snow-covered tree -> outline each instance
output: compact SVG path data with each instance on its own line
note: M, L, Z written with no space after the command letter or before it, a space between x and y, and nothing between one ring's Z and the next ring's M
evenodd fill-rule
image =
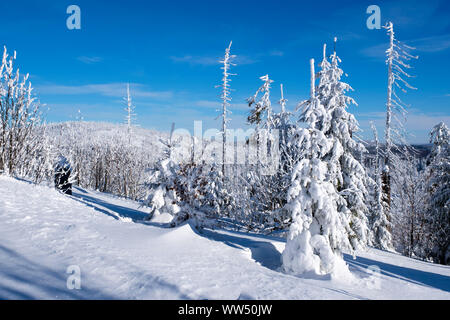
M30 133L26 141L26 144L24 148L24 155L16 168L15 172L17 176L29 179L36 183L40 183L44 181L50 181L54 174L53 161L56 155L56 151L47 132L45 125L38 125Z
M391 172L394 165L394 153L395 145L405 143L403 125L403 119L406 113L406 106L398 96L397 89L405 93L407 89L415 89L404 78L412 78L405 70L412 68L408 63L411 59L417 59L418 57L412 55L408 52L414 48L407 46L399 41L395 37L393 22L388 22L384 27L387 31L389 38L389 47L386 51L387 58L386 63L388 67L388 81L387 92L386 115L385 140L386 147L385 154L382 180L383 186L383 198L386 215L390 218L391 190Z
M291 173L297 160L296 158L297 154L295 148L292 148L289 143L292 133L295 129L295 125L291 121L291 112L286 110L286 106L287 100L284 96L283 84L280 84L280 88L281 98L279 102L281 108L279 112L273 114L273 122L274 128L278 130L279 136L279 161L280 161L277 172L272 178L273 182L273 198L277 204L276 208L272 215L275 220L275 228L286 229L288 228L291 221L291 216L285 208L287 196L287 192L289 188Z
M339 145L342 149L342 153L339 157L333 170L335 188L346 201L346 205L344 211L348 209L352 215L349 216L351 228L355 231L352 237L352 241L355 248L359 246L365 246L368 240L369 231L367 224L368 209L366 203L368 193L366 187L370 179L363 166L355 157L367 151L361 142L356 141L356 135L360 131L358 123L354 116L346 110L351 105L357 105L353 98L346 95L346 92L353 90L350 85L342 81L343 71L339 66L340 60L335 50L331 56L331 64L327 63L325 52L326 48L324 45L324 57L321 64L322 67L318 74L319 78L319 84L317 90L317 97L322 105L326 109L327 115L324 119L329 119L329 121L323 121L321 130L329 137L339 140ZM337 40L335 37L335 44Z
M435 261L442 264L450 264L450 166L450 151L449 147L450 137L450 131L446 124L442 122L434 127L430 134L430 143L432 143L432 150L428 160L427 176L428 184L428 214L427 218L430 226L430 237L432 245L431 254Z
M306 129L298 128L293 137L292 144L297 145L304 156L296 165L293 172L286 206L292 215L292 222L290 227L285 250L282 255L283 267L285 271L300 274L312 272L318 274L332 274L336 276L349 272L341 255L343 250L352 250L351 240L353 233L350 227L349 210L343 211L346 201L335 187L334 178L338 160L342 156L343 148L339 140L334 137L325 135L326 129L331 127L331 114L322 103L315 91L314 59L311 59L311 95L310 99L300 104L303 109L299 120L306 122L308 126Z
M273 123L273 127L279 131L280 139L279 137L280 159L280 169L284 171L291 171L292 155L289 151L290 151L288 144L291 131L294 127L290 119L292 114L286 110L286 106L287 100L284 96L283 84L280 84L280 88L281 98L279 102L281 109L279 113L274 113L272 123Z
M232 42L231 40L229 46L226 48L224 58L219 62L224 65L220 68L223 70L222 84L218 87L222 88L221 100L222 98L222 112L221 116L222 120L222 172L223 176L226 176L225 168L227 152L227 125L230 120L227 115L231 113L229 109L231 98L231 92L230 83L231 81L230 76L235 75L230 73L230 67L236 65L232 61L236 56L230 54Z
M414 149L408 146L404 146L398 149L400 153L395 157L395 168L391 171L392 181L392 194L391 211L393 214L393 228L394 244L397 250L410 257L416 257L425 258L428 245L427 229L425 211L426 195L423 172L419 170L419 161L414 155Z
M256 128L253 139L256 140L257 154L256 152L258 174L264 174L261 160L266 158L273 151L275 140L274 131L275 125L270 97L271 82L273 82L267 74L259 78L265 83L256 91L254 95L247 99L248 104L250 108L250 113L247 119L249 124L254 124ZM261 154L261 152L267 152L267 154ZM257 97L262 93L261 98Z
M432 144L432 148L429 157L428 161L429 165L432 164L433 160L443 160L448 154L448 149L450 136L450 132L448 127L443 121L434 126L430 133L430 143Z
M286 104L288 100L284 97L284 95L283 84L280 84L280 88L281 98L279 102L281 109L279 113L275 113L273 116L273 120L272 121L275 128L278 129L284 133L282 136L285 137L287 136L289 128L291 128L291 123L290 119L291 113L286 110ZM282 138L281 141L287 140L287 138Z
M161 142L165 147L163 158L158 162L156 166L151 172L147 184L149 191L144 204L150 207L150 214L149 218L159 215L163 213L167 213L174 216L181 211L180 202L181 204L180 185L178 180L179 165L173 161L173 151L178 142L173 136L174 128L174 124L172 124L171 132L169 138L166 140L161 140Z
M379 249L388 250L392 250L393 248L391 231L392 229L392 225L385 213L385 209L383 205L382 196L382 188L380 164L380 153L381 153L377 130L372 121L371 126L373 131L375 144L374 177L375 182L373 190L373 202L371 217L371 228L373 235L372 244Z
M249 124L255 125L255 130L250 143L256 143L256 157L257 165L255 171L250 172L249 176L251 183L251 199L255 206L254 218L254 222L264 225L266 216L273 210L272 189L270 185L270 177L264 175L262 158L268 156L260 152L268 152L271 145L271 130L273 129L272 114L272 108L270 98L270 90L272 81L267 74L259 78L264 82L257 90L254 95L248 98L247 101L250 108L250 113L247 119ZM259 97L260 93L263 96Z
M40 106L32 92L33 90L27 74L23 77L14 67L14 62L16 58L16 52L10 57L5 46L0 67L0 172L12 175L16 174L19 166L25 162L30 155L34 153L34 149L39 147L39 139L35 140L31 143L33 129L37 127L41 124L40 115Z
M249 107L251 108L250 113L248 117L248 123L256 125L258 129L265 129L270 130L273 128L272 109L270 98L270 92L271 84L274 81L270 79L268 75L265 75L260 77L260 78L264 83L256 92L253 96L247 99ZM258 95L262 92L262 97L258 99Z
M230 183L227 177L223 177L218 162L211 164L188 164L188 172L184 173L182 168L180 175L180 179L186 191L184 198L186 215L185 220L190 219L198 230L206 227L214 227L220 224L220 218L229 218L237 208L234 196L230 191Z
M129 139L131 139L131 137L132 123L136 116L135 111L135 107L132 102L132 98L131 97L129 84L127 84L127 96L124 98L126 105L125 111L127 112L125 119L126 122Z

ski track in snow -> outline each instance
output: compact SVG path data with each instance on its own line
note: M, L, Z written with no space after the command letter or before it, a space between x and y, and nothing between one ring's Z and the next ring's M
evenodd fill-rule
M333 280L326 277L299 277L283 273L281 269L280 255L284 248L284 240L274 237L221 230L205 230L200 234L194 231L188 223L173 230L154 223L144 223L145 210L136 202L93 191L88 191L76 188L72 197L66 196L49 187L36 185L6 177L0 177L0 299L284 299L450 299L450 267L432 264L404 257L398 254L372 249L357 254L355 261L351 256L344 256L356 279L353 283ZM81 290L69 290L66 286L67 277L66 268L71 265L78 265L81 270ZM367 267L377 265L382 273L371 276Z

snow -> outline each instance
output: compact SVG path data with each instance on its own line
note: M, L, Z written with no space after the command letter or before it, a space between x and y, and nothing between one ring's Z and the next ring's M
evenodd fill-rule
M222 230L205 230L200 234L187 223L175 229L166 227L164 223L144 221L149 214L136 202L97 192L74 188L74 196L66 196L51 188L0 176L0 299L236 299L240 298L251 299L450 299L450 267L416 260L393 253L374 249L357 253L355 259L345 254L345 259L352 274L352 281L335 281L332 277L315 275L299 277L281 272L281 257L285 244L282 238ZM81 290L70 290L65 286L68 277L67 268L74 265L79 266L81 271ZM372 272L379 267L381 274Z

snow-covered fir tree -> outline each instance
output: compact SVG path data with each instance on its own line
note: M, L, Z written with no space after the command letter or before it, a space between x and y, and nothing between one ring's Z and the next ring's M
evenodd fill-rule
M285 207L286 204L287 194L290 184L290 179L294 166L297 161L296 157L299 155L293 147L289 143L290 139L295 128L290 119L291 113L286 110L286 104L287 100L284 96L283 84L280 85L281 98L279 102L281 108L280 112L273 114L273 120L272 120L274 129L278 130L279 138L279 142L278 146L279 152L279 163L277 172L271 176L271 180L272 200L275 204L274 209L271 213L273 228L278 229L286 229L289 225L291 221L291 216Z
M272 107L270 97L271 83L274 83L267 74L259 78L264 82L257 90L254 95L248 98L247 101L250 108L250 113L247 119L248 123L255 126L255 131L249 142L256 145L256 166L255 170L249 173L251 188L250 192L252 201L254 204L254 223L258 224L262 226L267 224L271 214L275 207L277 201L273 198L272 177L265 174L267 161L261 161L267 158L273 143L272 136L272 129L274 128Z
M430 231L429 235L431 240L431 255L434 261L443 264L450 264L450 165L450 151L449 147L450 139L450 131L446 124L442 122L434 127L430 133L430 143L432 143L432 150L428 160L427 174L428 188L428 213L427 218L429 223Z
M373 202L370 223L373 236L371 242L376 247L383 250L391 250L393 249L391 229L393 224L389 221L384 209L382 198L382 188L380 164L380 153L381 153L377 130L372 121L371 126L373 131L375 146L374 173L373 198Z
M351 238L355 236L350 226L350 215L349 210L342 210L346 205L346 201L336 188L334 178L339 159L343 153L343 148L339 140L335 137L326 135L326 130L331 127L331 115L319 98L320 94L315 94L315 82L314 59L311 59L311 98L299 105L303 108L300 119L308 125L306 129L298 128L293 137L292 143L298 146L304 157L297 163L292 174L292 183L288 193L287 208L292 213L292 222L290 227L285 250L282 255L283 267L285 271L296 274L310 273L323 274L331 274L335 276L342 276L342 273L349 273L342 256L342 250L352 250Z
M279 113L274 113L272 118L273 127L279 130L281 136L280 143L285 144L288 139L289 130L292 126L290 119L291 113L286 110L286 105L288 100L284 97L284 93L283 84L280 84L281 99L279 100L279 104L281 108Z
M354 236L352 236L352 244L356 249L360 244L363 248L367 243L369 234L367 215L368 217L368 209L366 205L368 192L365 186L369 184L370 179L363 166L355 157L367 151L361 142L356 141L356 135L360 131L358 123L354 116L346 110L351 105L357 105L353 98L346 95L346 92L353 90L350 85L342 81L343 71L339 66L340 60L335 50L331 56L331 64L327 63L325 52L326 48L324 45L324 56L321 65L321 69L318 74L319 78L319 83L317 91L317 97L326 110L330 121L324 121L322 130L328 137L337 139L342 150L341 155L333 168L334 182L336 189L343 197L346 201L346 205L343 211L349 210L351 214L349 217L351 227L354 231ZM335 38L335 47L337 39Z
M274 125L272 117L272 107L270 99L270 90L272 81L267 74L259 78L263 81L263 85L258 88L254 95L247 99L248 104L250 108L250 113L247 119L249 124L255 125L255 132L252 140L256 142L256 156L258 175L262 175L262 158L266 159L267 155L260 152L266 152L266 149L270 154L270 146L273 141L271 133L274 128ZM261 98L257 97L262 93Z
M255 124L258 129L265 129L269 130L273 128L273 122L272 107L270 99L270 94L271 84L274 81L269 78L269 75L260 76L260 80L264 82L262 86L257 90L253 96L247 99L250 110L250 114L248 117L248 122L251 124ZM258 95L262 92L262 97L258 99Z
M217 225L219 218L226 216L227 202L231 199L228 197L226 185L227 178L222 176L221 166L217 163L221 160L215 161L211 164L190 162L180 165L180 169L177 173L177 182L179 189L181 209L175 216L170 225L176 226L186 221L190 221L193 226L200 230L205 227L213 227Z
M181 211L180 202L181 204L179 183L178 179L179 165L173 161L173 151L178 142L173 136L174 128L174 124L172 124L171 132L169 138L166 140L161 140L161 142L165 147L164 153L162 159L157 163L155 168L151 171L146 185L148 186L149 191L144 202L144 204L150 208L150 219L163 213L167 213L174 216Z

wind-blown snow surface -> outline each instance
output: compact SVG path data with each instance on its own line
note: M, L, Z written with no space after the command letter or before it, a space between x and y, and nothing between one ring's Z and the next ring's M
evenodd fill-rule
M324 277L302 278L280 272L280 253L284 247L283 239L219 230L205 230L202 235L194 232L188 223L174 230L155 223L144 223L145 212L138 203L117 198L104 194L76 189L73 197L65 196L48 187L35 185L5 177L0 177L0 299L84 299L112 298L127 299L382 299L450 299L450 267L421 262L394 254L371 249L358 255L355 261L347 255L346 260L355 276L353 281L337 281ZM67 275L66 270L69 265L78 265L81 270L81 290L69 290L66 286ZM377 265L381 270L381 275L371 274L366 268L371 265Z

